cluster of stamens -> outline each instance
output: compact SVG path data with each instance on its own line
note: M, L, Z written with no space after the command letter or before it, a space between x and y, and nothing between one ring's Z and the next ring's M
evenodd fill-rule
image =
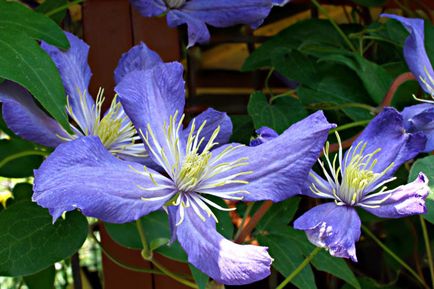
M169 8L179 8L183 5L185 4L186 0L165 0L166 4Z
M325 185L313 174L310 175L315 179L316 184L312 183L310 187L311 191L315 194L322 197L331 197L325 192L331 188L336 204L341 205L355 206L356 205L368 207L377 207L391 196L386 191L387 187L383 185L397 179L393 177L381 182L378 181L395 165L392 163L380 173L373 172L378 160L374 158L381 150L380 148L370 153L364 153L367 143L360 142L350 148L346 154L345 159L343 159L343 154L341 141L338 133L336 133L339 145L339 150L331 162L329 154L329 143L327 142L323 151L325 160L325 164L322 160L318 161L326 178L329 188ZM374 200L372 198L384 195L384 198ZM379 189L378 193L368 194L374 192Z
M162 167L173 182L174 197L166 205L180 206L180 220L178 224L182 222L185 214L184 210L191 207L200 218L205 221L202 212L206 212L208 216L212 216L217 221L216 217L208 205L219 210L229 211L235 209L222 207L204 196L208 195L230 200L241 200L248 192L244 190L237 190L229 191L224 187L233 184L247 184L248 182L238 178L251 173L251 171L231 172L233 170L248 164L248 159L244 157L231 161L225 162L221 161L235 152L240 146L228 145L215 156L211 150L218 144L215 140L220 131L220 127L216 128L206 144L205 138L200 135L207 121L201 124L196 130L195 120L193 120L189 134L186 140L181 138L181 130L184 114L178 120L178 111L170 119L168 124L164 124L163 128L165 137L165 143L160 143L150 125L148 124L146 133L141 132L148 149L158 164ZM167 185L158 182L158 178L145 167L143 172L137 172L150 178L155 187L149 188L138 187L145 191L153 191L167 189ZM161 197L151 198L141 198L146 201L161 199Z
M67 112L74 124L71 123L71 128L74 134L70 134L65 131L65 136L59 136L59 138L68 141L76 139L83 136L98 136L105 147L113 154L121 154L137 157L146 157L147 154L142 143L137 143L140 139L132 123L122 108L121 103L117 101L115 96L107 113L101 117L101 110L105 99L103 95L105 90L99 89L95 103L91 106L87 103L86 92L79 92L80 97L79 101L80 107L79 112L75 112L68 96L67 101ZM76 114L81 113L81 118Z
M419 77L419 78L425 85L428 90L431 97L432 98L434 99L434 76L431 76L426 67L424 69L426 77L420 76ZM423 102L432 103L434 104L434 100L429 100L417 98L414 94L413 96L415 99Z

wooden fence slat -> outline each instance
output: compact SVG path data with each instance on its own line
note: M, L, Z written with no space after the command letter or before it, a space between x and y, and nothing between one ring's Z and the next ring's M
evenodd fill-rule
M171 28L167 26L165 18L146 18L142 16L132 7L132 23L134 42L137 45L141 40L150 48L158 53L165 62L180 60L181 56L179 42L179 36L177 28Z
M103 265L104 285L104 289L154 289L153 282L153 276L149 274L134 272L120 267L114 263L104 255L103 256L102 261ZM104 247L112 256L126 264L141 268L152 268L148 262L144 262L140 255L140 251L127 249L119 245L110 239L101 222L101 240Z

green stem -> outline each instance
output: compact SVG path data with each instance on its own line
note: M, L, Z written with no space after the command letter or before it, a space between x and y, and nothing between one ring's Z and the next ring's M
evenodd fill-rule
M389 248L376 237L365 225L362 225L362 228L365 233L371 238L388 254L397 262L403 267L417 280L427 289L429 289L429 287L421 277L403 260L398 256Z
M105 256L118 266L127 270L133 271L135 272L153 274L161 275L165 275L165 274L158 270L148 269L144 269L136 267L135 267L125 264L118 260L114 257L103 247L101 243L96 237L93 233L90 233L91 238L98 244L101 250Z
M143 246L142 255L143 259L150 262L155 266L165 275L177 281L182 284L195 289L199 289L198 288L196 284L185 279L170 271L153 258L152 253L149 249L149 245L148 245L145 233L141 223L139 219L136 222L136 226Z
M294 97L293 95L295 92L295 90L288 90L287 92L277 95L271 97L269 101L270 105L271 104L277 99L282 97L286 97L291 96L289 97Z
M138 231L142 245L143 249L142 250L142 255L144 258L145 259L152 259L152 252L150 252L148 243L146 237L145 233L140 220L136 220L136 227Z
M364 126L370 122L372 120L360 120L362 121L358 121L346 124L336 127L336 128L329 131L329 134L334 134L335 132L344 130L355 127L360 126Z
M247 207L245 212L241 223L234 237L234 240L237 240L243 229L248 216L249 216L252 209L254 205L254 202L251 202L247 204Z
M84 2L84 0L77 0L73 1L61 6L54 9L45 13L46 17L47 15L48 17L63 11L74 5L78 4L82 2Z
M433 289L434 289L434 268L433 257L430 244L430 241L426 224L425 219L421 215L419 216L423 234L426 250L428 261L430 272L432 284L431 284Z
M33 151L25 151L10 155L6 157L2 160L0 162L0 169L8 163L14 160L22 157L34 155L47 156L48 154L48 152L42 151L37 151L31 150Z
M179 276L173 273L166 268L157 261L154 259L152 259L151 262L162 272L169 277L175 280L184 285L194 289L198 289L198 286L194 283L179 277Z
M305 259L286 279L275 289L282 289L298 275L311 261L322 249L323 248L317 247L305 258Z
M274 95L273 93L272 90L269 85L269 81L272 75L275 70L274 68L271 68L269 71L265 80L265 87L267 91L268 91L272 98ZM270 102L271 104L271 99Z
M347 36L341 29L337 24L330 16L326 10L315 0L311 0L313 4L317 7L320 12L326 16L326 17L332 25L340 35L352 51L357 53L357 51Z

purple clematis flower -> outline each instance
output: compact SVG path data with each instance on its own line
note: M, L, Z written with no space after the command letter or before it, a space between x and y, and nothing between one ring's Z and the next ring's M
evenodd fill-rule
M255 131L257 135L257 137L251 140L249 145L252 146L257 146L269 141L277 137L278 137L278 133L272 129L267 127L261 127Z
M404 108L401 114L402 114L404 122L404 127L407 132L411 133L420 132L424 133L427 138L426 146L425 147L424 152L430 152L434 150L434 104L427 103L423 103Z
M278 0L247 0L148 0L130 0L133 6L145 17L158 16L167 13L167 22L170 27L176 27L183 24L187 24L188 28L188 47L192 46L196 43L205 43L209 41L210 36L207 24L217 27L227 27L239 24L245 24L250 25L253 29L261 25L270 12L274 2L280 5L284 5L286 1Z
M91 76L91 72L87 62L89 46L74 35L66 33L71 46L69 50L64 51L43 42L41 46L50 56L59 70L68 98L66 110L71 120L70 126L73 133L68 133L58 123L39 108L33 100L32 96L23 88L12 82L6 81L0 85L0 100L3 104L3 118L10 129L23 138L36 143L50 147L55 147L65 142L74 140L80 137L91 135L98 136L106 148L113 154L123 159L144 160L147 155L143 145L137 142L140 138L131 122L125 113L121 105L115 98L105 114L101 116L101 110L104 99L102 89L99 93L95 102L87 92ZM147 69L162 61L158 55L150 50L143 43L136 46L123 55L115 72L115 78L117 83L127 74L135 70L142 70Z
M416 18L406 18L401 16L390 14L383 14L380 16L398 20L410 33L404 44L404 57L409 68L412 73L417 79L423 90L434 98L434 71L425 48L424 37L424 20Z
M341 146L333 161L329 158L328 143L324 150L325 162L318 161L324 173L325 179L312 171L304 194L312 197L331 199L335 201L317 206L305 213L294 222L294 228L305 231L309 240L317 246L326 248L332 256L350 258L357 262L355 243L359 239L361 222L354 207L360 207L377 216L385 218L396 218L425 213L425 200L429 192L428 179L422 172L413 183L403 185L391 190L387 190L386 184L394 180L393 173L405 162L415 156L425 148L426 137L420 132L412 134L404 131L402 115L393 108L385 108L383 112L376 116L344 155Z
M328 142L324 150L325 163L319 161L325 177L324 179L311 170L308 182L303 194L311 197L332 199L335 203L326 203L315 207L297 219L294 223L294 228L306 231L309 240L317 246L326 248L333 256L349 258L357 262L355 243L359 238L361 222L354 207L360 207L377 216L387 218L398 218L425 212L425 199L429 192L428 179L424 174L420 173L417 179L412 183L389 190L383 185L394 180L393 174L402 163L414 157L425 148L426 137L420 132L412 134L405 132L403 125L403 118L394 108L387 108L381 113L375 117L361 135L344 155L341 146L337 155L331 161L328 150ZM269 128L257 130L259 136L253 145L265 144L272 140L273 130ZM339 134L337 136L340 145Z
M114 157L106 151L98 138L86 137L61 145L52 153L35 173L33 200L43 207L48 208L55 220L65 211L79 209L85 214L111 223L125 223L139 218L163 207L167 207L173 239L177 239L188 255L189 262L218 282L225 284L246 284L262 279L270 274L271 259L265 247L236 244L225 239L215 229L217 220L211 208L222 210L230 210L215 203L210 197L216 197L228 200L243 200L252 201L269 199L275 201L283 200L301 192L312 166L316 162L329 131L334 125L328 123L322 112L318 112L291 126L280 136L264 145L252 147L237 144L217 145L230 136L232 126L227 116L214 110L208 110L191 121L187 128L183 130L185 96L182 65L178 63L158 64L149 70L132 72L125 76L115 89L126 112L141 134L143 142L153 161L160 166L162 173L137 163L124 161Z

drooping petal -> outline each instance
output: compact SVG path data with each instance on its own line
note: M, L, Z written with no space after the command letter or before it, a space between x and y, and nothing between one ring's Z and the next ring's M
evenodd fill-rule
M208 42L210 38L210 33L205 22L190 15L180 10L169 10L167 17L167 22L170 27L175 27L179 26L183 24L187 24L188 34L188 43L187 48L193 47L196 43L203 44Z
M205 120L206 124L203 128L200 134L200 138L205 138L201 146L201 151L206 145L216 129L219 127L219 133L214 141L220 145L227 144L232 134L232 123L230 118L225 112L221 112L211 108L209 108L203 112L190 121L189 125L183 132L186 140L194 122L197 129Z
M205 221L201 220L191 207L185 209L185 213L183 221L175 229L177 239L188 255L188 261L196 267L219 283L230 285L237 285L248 284L262 279L270 275L270 267L272 260L267 251L266 247L255 246L251 245L240 245L227 240L216 231L215 222L213 218L207 217ZM176 223L180 222L179 206L177 210L170 209L170 214L176 214ZM205 212L202 211L203 216L207 216Z
M271 200L275 202L281 201L300 193L305 186L309 172L319 156L328 135L328 131L335 126L327 121L322 111L319 111L294 124L278 137L259 146L254 147L240 146L232 153L218 160L215 164L229 163L244 159L247 164L217 175L203 183L201 187L215 187L208 189L197 188L200 193L212 192L218 195L230 191L248 191L248 194L244 194L244 201ZM241 182L218 186L214 184L220 184L222 178L228 178L239 173L243 174L235 179L248 182L248 185ZM218 159L221 152L228 148L227 146L213 150L213 160Z
M137 9L142 16L147 17L159 16L165 12L167 8L164 0L130 0L131 4L133 5L135 9Z
M55 221L63 212L77 209L81 210L84 215L97 218L107 222L116 223L123 223L135 220L153 211L160 209L171 197L174 193L172 183L165 177L156 172L149 169L145 171L143 166L135 163L123 161L115 157L105 149L98 137L82 137L76 140L61 145L52 153L35 173L33 200L43 207L48 208Z
M66 52L44 42L41 43L41 47L48 53L59 71L72 110L77 119L80 126L84 126L90 130L91 130L95 118L93 114L94 101L92 97L88 92L89 82L92 74L88 62L89 46L82 40L70 33L66 32L65 33L70 43L70 47Z
M245 24L249 25L253 28L257 28L269 14L273 4L270 0L240 0L236 1L228 0L217 0L213 1L205 0L196 0L192 1L188 1L178 9L168 11L167 20L170 27L178 26L182 24L187 24L189 32L189 46L199 43L203 43L209 41L209 33L205 23L217 27L227 27L239 24Z
M125 111L135 126L138 131L146 135L149 126L152 130L155 138L164 149L166 154L171 150L167 148L167 138L164 131L164 125L169 125L171 115L172 116L178 111L178 120L183 112L185 101L185 96L183 74L183 68L181 64L177 62L167 63L159 64L150 69L143 71L134 71L125 76L115 89L118 94L123 107ZM149 148L146 148L155 162L158 163L154 155ZM158 152L161 149L155 147L151 140L151 144L153 150Z
M430 191L428 184L428 178L422 173L420 173L416 180L411 183L400 186L392 190L384 192L376 196L371 196L368 194L365 198L361 200L360 204L364 209L377 216L385 218L399 218L419 214L426 213L425 200Z
M329 250L330 254L337 257L350 258L357 263L355 243L360 239L360 233L361 221L354 208L346 206L338 206L334 203L326 203L312 208L300 217L294 223L294 228L305 231L310 242L319 247L323 247Z
M426 142L426 138L423 133L419 132L415 133L407 133L404 128L403 123L403 118L401 114L393 108L386 108L372 120L362 133L355 141L352 146L352 149L347 151L344 157L342 168L343 172L345 171L345 160L347 155L351 155L360 142L359 149L366 143L363 155L371 153L379 149L382 149L372 158L378 160L372 170L377 173L382 172L393 163L393 165L382 178L375 183L371 187L388 178L406 161L413 158L418 154L424 150Z
M54 119L50 117L37 106L29 92L17 84L9 81L5 81L0 84L0 100L3 104L2 106L3 118L9 128L17 135L27 140L50 147L55 147L63 142L58 136L66 136L66 133L63 129Z
M419 132L423 132L427 138L427 142L425 147L424 152L429 152L434 150L434 105L426 103L427 104L420 104L407 107L402 111L402 114L404 122L404 127L408 132L412 133Z
M279 136L277 132L270 128L266 127L261 127L255 131L257 135L257 137L256 138L251 140L249 145L252 146L257 146L274 139L275 138Z
M429 80L434 78L434 71L427 54L424 41L424 20L415 18L406 18L401 16L390 14L383 14L380 16L394 19L402 23L404 27L408 30L410 34L407 38L404 44L404 57L409 68L418 81L423 90L427 93L433 95L434 93L434 84Z
M114 72L115 82L119 83L124 76L130 72L138 70L144 70L149 69L153 67L157 64L159 64L163 62L159 55L148 47L142 42L132 48L127 52L123 54L119 61L118 65Z

